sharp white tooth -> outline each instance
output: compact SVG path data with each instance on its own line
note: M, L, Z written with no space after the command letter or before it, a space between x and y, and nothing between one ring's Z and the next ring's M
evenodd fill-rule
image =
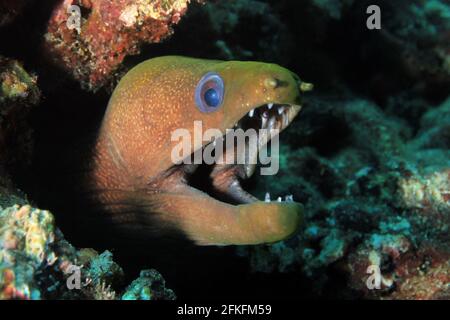
M251 164L244 164L244 167L245 173L247 177L251 177L254 173L256 168L256 164L255 164L249 163Z
M261 120L261 129L265 129L268 121L268 119L264 117L262 117Z
M258 150L259 150L264 146L265 146L270 139L270 130L268 130L268 119L262 118L262 125L260 131L259 129L258 138Z
M289 118L288 114L284 114L283 117L283 123L284 127L287 127L289 123Z
M282 202L282 198L280 197L278 197L277 202Z
M254 113L255 110L253 109L249 112L249 116L252 117L253 117Z
M255 171L258 155L258 145L255 143L250 143L252 139L251 138L247 141L246 142L244 156L244 166L245 172L247 177L251 177ZM255 137L257 140L257 135Z
M275 129L276 119L276 117L274 116L270 118L268 126L268 129Z
M293 202L293 195L289 195L285 196L285 201L288 202Z
M265 195L265 202L271 202L270 194L268 191Z
M280 115L284 112L285 108L286 107L279 107L278 110L278 114Z
M273 103L269 103L268 106L269 111L271 108L272 110L272 108L274 104Z

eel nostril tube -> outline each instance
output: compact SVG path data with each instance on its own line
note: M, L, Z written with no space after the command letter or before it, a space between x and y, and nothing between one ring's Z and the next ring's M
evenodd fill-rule
M311 83L304 82L300 82L300 83L299 87L301 92L305 92L312 91L314 89L314 85Z

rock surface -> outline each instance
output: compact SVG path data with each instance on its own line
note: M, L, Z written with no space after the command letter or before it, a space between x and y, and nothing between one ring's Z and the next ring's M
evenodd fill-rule
M85 0L79 1L63 0L54 9L48 24L47 32L45 36L46 50L53 58L55 62L64 68L87 89L96 91L114 77L124 59L128 55L135 55L139 53L141 45L145 43L157 43L171 35L173 31L172 26L178 23L187 10L190 0L123 0L115 1L103 0L95 1Z

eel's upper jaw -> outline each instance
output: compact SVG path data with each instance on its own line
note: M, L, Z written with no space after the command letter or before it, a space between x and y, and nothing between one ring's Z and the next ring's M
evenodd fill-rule
M253 121L255 122L250 124L251 127L259 129L277 129L281 131L285 129L299 113L302 107L302 106L298 104L282 103L268 103L252 109L238 121L235 125L235 127L242 127L246 122ZM246 127L250 127L248 123Z

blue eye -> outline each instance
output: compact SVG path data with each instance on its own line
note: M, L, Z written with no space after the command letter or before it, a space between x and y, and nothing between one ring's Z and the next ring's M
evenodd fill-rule
M209 72L200 80L197 86L195 94L195 98L197 106L201 112L212 112L218 109L222 105L224 96L224 84L223 80L217 73Z
M216 89L211 88L206 91L204 95L204 99L207 105L211 107L217 107L220 103L220 97Z

